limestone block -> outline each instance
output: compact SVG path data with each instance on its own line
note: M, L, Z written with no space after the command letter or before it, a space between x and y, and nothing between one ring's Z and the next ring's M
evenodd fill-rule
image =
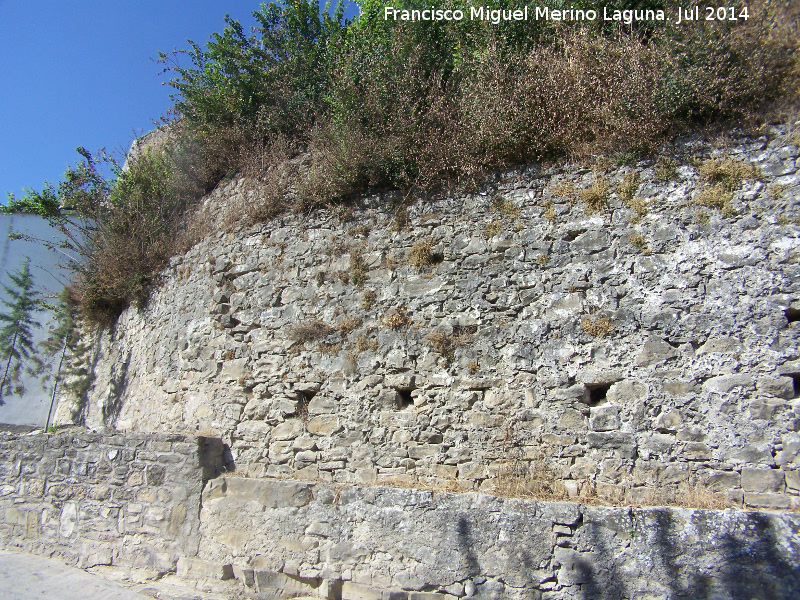
M795 493L800 492L800 471L793 470L789 471L784 471L785 480L787 489L794 491Z
M725 456L725 461L733 465L740 464L758 464L768 466L773 465L773 458L772 453L769 447L765 445L759 446L748 444L741 448L733 448L728 451Z
M771 420L780 407L787 405L784 401L774 398L761 398L751 401L749 407L750 419L767 420Z
M741 484L745 492L763 493L778 492L783 490L784 480L784 472L774 469L763 469L744 467L741 473Z
M376 406L382 410L399 410L402 406L402 399L399 393L394 389L382 389L379 393L376 399Z
M741 487L741 475L734 471L715 471L707 474L702 477L702 483L704 487L710 491L721 491Z
M3 521L8 524L15 525L26 525L27 521L26 513L17 509L15 506L10 506L6 508ZM66 534L61 533L67 537L70 535L71 531L65 535Z
M789 399L794 398L794 380L790 377L759 377L757 384L757 389L762 393L780 398Z
M334 413L336 408L335 402L332 398L318 394L311 399L308 405L308 411L309 415L330 414Z
M408 596L407 592L396 590L381 590L375 589L349 581L345 581L342 586L342 600L407 600Z
M225 495L248 501L255 501L268 508L291 507L299 507L307 505L311 500L312 496L311 489L311 484L300 482L285 481L266 479L251 479L235 477L227 477L225 481Z
M587 428L586 419L580 411L568 408L561 415L558 420L559 429L584 430Z
M220 374L221 381L237 382L244 378L247 373L247 363L248 359L244 358L225 361Z
M728 337L711 337L696 351L697 355L701 355L711 353L734 353L739 352L743 349L740 341L734 338Z
M59 524L59 534L63 537L70 537L75 530L78 519L78 507L76 502L65 502L62 507Z
M334 415L320 415L309 420L306 426L309 433L316 435L328 436L341 431L343 427L338 417Z
M670 454L676 442L675 436L661 433L653 433L643 437L640 446L640 453L652 453L661 456L666 456Z
M247 587L253 587L255 583L254 575L254 571L253 569L240 566L234 564L232 567L234 578L240 581Z
M289 419L275 426L272 431L272 438L276 440L293 440L302 434L305 429L304 423L298 419Z
M713 392L721 394L727 393L738 387L747 389L753 386L753 376L742 373L740 374L722 375L708 379L703 385L703 390L707 392Z
M659 431L672 432L676 432L683 422L683 418L679 410L673 409L659 414L654 423L654 428Z
M163 485L165 480L166 471L165 467L158 465L148 465L146 469L146 479L147 485L155 487Z
M291 439L286 441L276 441L269 445L269 458L273 463L282 464L288 462L294 456L292 448L292 443Z
M790 433L783 436L782 440L783 446L782 450L777 453L775 460L776 464L783 466L790 465L796 465L800 464L800 434L796 433Z
M659 470L657 475L659 483L667 485L668 484L677 484L688 481L690 473L686 464L671 464Z
M202 579L227 580L233 578L233 570L231 564L223 564L192 558L180 557L177 562L177 572L178 576L188 579Z
M436 444L421 444L419 445L409 446L408 453L410 458L417 460L425 459L425 458L437 455L441 450L440 446Z
M618 404L632 404L638 401L645 401L648 397L648 384L634 380L625 380L612 384L605 395L608 401Z
M589 421L590 427L593 431L610 431L618 429L620 425L618 406L608 405L606 406L591 407L590 412L590 417Z
M667 343L658 338L650 338L645 343L641 352L637 355L636 364L640 366L648 366L662 363L678 356L677 350Z
M706 444L698 442L688 442L685 446L681 454L683 458L693 461L710 460L712 459L712 451Z
M695 391L696 385L694 381L671 380L663 381L663 391L667 394L674 396L693 393Z
M757 508L782 509L790 508L791 504L791 499L788 495L773 493L746 493L744 495L744 502L746 506Z

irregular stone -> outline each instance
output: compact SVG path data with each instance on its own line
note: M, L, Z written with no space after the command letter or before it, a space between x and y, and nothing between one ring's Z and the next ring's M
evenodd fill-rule
M794 380L790 377L759 377L757 387L760 392L780 398L789 399L794 398Z
M740 341L734 338L728 337L721 337L719 338L710 338L697 350L697 354L699 355L711 353L737 353L743 349Z
M225 482L225 495L246 501L256 502L268 508L289 507L300 507L305 506L312 500L311 485L307 483L286 481L250 479L237 477L226 477Z
M254 577L256 590L260 599L275 600L300 596L300 595L315 596L322 583L318 578L312 578L294 577L278 572L263 570L254 570Z
M704 391L725 394L738 387L747 389L753 386L753 378L746 374L733 374L731 375L723 375L709 379L703 384Z
M741 474L741 484L745 492L765 493L782 491L784 483L784 475L782 471L774 469L761 469L749 467L743 467Z
M648 388L647 384L633 380L627 380L615 383L609 388L606 394L606 398L611 402L618 404L631 404L637 401L646 401L648 397Z
M177 562L177 572L178 576L188 579L206 579L225 580L233 578L233 570L231 564L221 564L194 558L180 557Z
M594 431L609 431L618 429L620 424L619 417L619 409L615 406L599 406L590 408L590 420L589 418L590 428Z
M657 338L650 338L645 343L642 350L638 355L636 359L636 364L640 366L647 366L659 364L678 356L677 350L665 342Z
M656 430L668 432L675 432L679 429L683 422L683 418L680 411L673 409L659 414L654 423L654 427Z

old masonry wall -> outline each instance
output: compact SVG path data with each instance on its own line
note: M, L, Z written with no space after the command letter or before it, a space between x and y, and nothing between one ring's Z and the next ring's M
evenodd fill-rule
M800 507L800 276L800 178L797 147L780 126L756 138L729 136L724 147L686 140L671 150L675 171L654 164L535 167L500 174L475 193L445 195L403 206L396 194L365 197L350 208L284 216L271 222L211 236L166 268L146 307L127 309L113 329L96 336L85 359L94 379L86 397L61 399L57 419L121 431L198 432L219 437L229 446L237 470L248 475L355 484L394 484L491 491L498 482L545 473L568 496L592 494L633 502L683 487L716 491L740 506L779 508ZM253 198L245 181L235 180L215 191L205 202L218 209ZM727 163L745 175L715 182L708 165ZM608 202L593 213L586 202L605 197Z

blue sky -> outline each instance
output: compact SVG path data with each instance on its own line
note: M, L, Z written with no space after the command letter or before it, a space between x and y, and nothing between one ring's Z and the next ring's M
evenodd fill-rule
M224 2L205 0L90 0L70 1L0 0L0 201L5 202L6 192L21 193L23 187L40 188L44 180L56 182L70 164L77 162L76 146L83 146L92 151L105 147L109 151L126 150L134 137L153 128L153 122L170 108L168 75L158 75L163 68L152 60L159 52L187 48L186 38L205 44L211 33L222 31L226 12L248 27L254 23L250 13L259 8L259 0L229 0Z

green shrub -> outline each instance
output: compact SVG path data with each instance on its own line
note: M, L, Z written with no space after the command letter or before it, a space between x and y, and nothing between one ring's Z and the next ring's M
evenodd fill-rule
M383 4L375 0L361 1L361 16L348 24L341 5L322 9L312 0L295 0L285 4L267 3L253 14L260 26L251 34L232 18L204 47L191 42L184 63L177 54L159 56L172 77L177 118L169 125L168 143L138 157L126 172L112 164L113 179L104 178L97 159L81 148L83 161L68 172L64 182L11 201L11 209L34 210L68 233L67 249L76 259L73 287L85 316L97 322L110 322L129 303L143 297L150 281L171 255L184 250L194 237L184 225L198 198L235 173L246 176L261 200L241 209L247 214L230 216L228 223L264 221L291 207L305 211L372 190L399 189L405 199L415 190L434 190L443 183L473 185L491 170L552 157L585 157L599 154L638 155L678 132L706 124L754 120L800 100L800 4L760 0L749 2L750 19L733 23L693 23L692 27L642 23L627 28L605 23L536 21L493 24L483 21L408 23L383 19ZM662 0L577 0L573 8L660 8ZM608 193L599 180L581 194L589 212L603 208ZM347 278L361 285L365 274L356 259ZM466 0L449 0L437 8L470 8ZM494 0L493 8L518 8L509 0ZM517 208L499 203L497 209L511 217ZM563 0L545 0L544 5L564 9ZM399 209L396 224L402 228L406 214ZM429 8L417 0L403 6ZM710 177L711 185L733 185Z

